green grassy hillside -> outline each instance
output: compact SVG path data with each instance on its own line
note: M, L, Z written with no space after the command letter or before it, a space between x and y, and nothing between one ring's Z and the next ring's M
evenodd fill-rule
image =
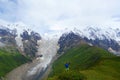
M5 48L0 48L0 77L3 76L5 76L8 72L22 64L27 62L28 60L29 62L29 59L21 55L18 50L13 47L9 47Z
M97 47L91 46L93 47L86 45L81 45L83 46L76 47L72 49L69 50L64 54L57 60L53 63L53 68L52 66L53 70L51 72L49 77L48 80L120 80L120 68L119 70L120 66L120 57L117 57L107 51ZM64 65L66 62L70 62L70 68L67 72L65 69Z

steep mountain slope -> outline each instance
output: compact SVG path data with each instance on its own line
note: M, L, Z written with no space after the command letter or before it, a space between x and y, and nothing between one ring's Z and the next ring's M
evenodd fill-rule
M7 26L0 26L0 43L2 44L1 46L1 48L3 44L3 48L4 47L6 46L4 45L11 46L16 46L19 50L22 54L23 52L23 55L26 55L32 58L36 56L36 54L35 54L37 51L37 45L38 47L37 41L41 39L41 36L36 32L32 31L28 29L29 30L24 30L20 33L17 32L21 32L19 30L15 28L15 29L6 28L9 26L5 27Z
M76 29L72 31L69 31L63 34L60 38L58 43L60 46L59 53L64 51L66 49L74 46L75 45L79 45L81 43L86 43L92 46L92 45L100 47L113 53L117 55L120 55L120 48L119 41L116 40L119 40L113 37L112 36L111 38L112 34L106 34L103 32L102 34L102 31L98 29L97 30L93 28L88 28L90 29L86 29L88 30L83 32L82 31L76 30ZM119 38L118 36L117 38ZM117 33L116 34L117 36Z
M10 30L9 28L3 27L0 26L0 42L4 44L11 45L16 45L16 41L15 38L17 35L15 28L14 30Z
M32 31L32 33L31 31L29 35L28 31L25 30L23 33L22 35L21 33L22 42L23 46L23 50L26 55L32 58L35 57L38 50L37 46L38 47L37 41L41 39L40 35L37 33Z
M37 43L40 44L38 49L39 49L37 53L36 54L41 56L36 57L36 59L35 59L30 63L28 63L17 68L8 74L7 77L8 80L15 80L13 79L20 80L41 80L41 78L44 74L44 73L48 67L52 59L56 54L58 49L57 41L56 38L53 38L49 39L51 38L46 39L42 38L42 40ZM14 76L15 75L17 76Z
M0 79L2 75L3 76L4 76L9 72L15 68L23 64L36 57L36 53L38 52L38 44L37 44L38 42L41 38L41 36L37 33L33 31L25 30L24 29L21 33L17 33L19 32L18 29L12 29L8 28L5 26L0 25Z
M85 44L82 44L82 45L72 48L68 50L57 60L53 63L53 69L50 75L50 79L49 77L48 80L85 80L83 79L88 80L119 80L120 78L120 73L119 75L120 69L119 71L120 63L120 57L118 57L112 54L107 51L100 48L94 46L90 46ZM70 64L70 70L68 71L65 70L65 66L63 65L67 62L71 63ZM78 76L82 75L81 76L81 77ZM76 73L73 73L74 72ZM68 74L70 75L67 75Z
M20 24L15 25L5 25L7 26L0 25L0 47L12 46L17 48L24 56L28 56L34 60L34 59L38 59L38 61L41 61L41 59L45 59L43 61L43 63L49 59L48 63L43 64L45 69L47 64L47 67L53 57L45 54L50 53L50 55L55 55L57 53L56 50L57 49L60 47L60 50L59 48L58 53L66 53L66 51L75 47L81 44L89 44L91 46L95 46L103 48L105 50L107 50L117 55L120 55L120 29L116 29L110 28L107 29L103 28L103 29L95 27L88 27L84 29L79 30L75 28L75 29L71 31L72 30L62 31L60 34L53 37L53 36L50 37L50 35L46 33L47 36L43 35L41 38L40 32L36 32L26 27L24 29L22 25L18 25ZM32 66L34 67L30 69L32 73L33 71L34 73L34 69L36 69L36 71L40 71L38 70L41 69L42 62L39 62L40 66ZM64 31L66 33L64 34L60 37L59 42L58 39L59 37ZM46 41L50 41L49 42L43 44L42 42ZM51 52L51 51L54 47L55 51L56 52ZM50 49L49 51L47 47L49 46L46 46L48 44L50 47ZM54 38L55 37L57 37L56 40L53 40ZM58 41L59 46L58 48L57 42ZM51 41L48 40L52 40L53 41ZM46 45L45 46L41 46L44 45ZM21 27L21 26L22 26L22 30ZM50 45L55 45L53 46ZM42 39L43 37L44 39ZM43 41L41 40L45 40Z
M23 55L28 57L33 60L32 61L31 63L26 66L28 66L26 69L26 67L21 69L21 67L17 69L14 70L18 70L20 72L24 71L23 72L23 73L19 75L19 73L17 74L16 71L13 70L10 74L10 75L12 74L13 75L18 75L16 76L10 76L6 77L11 80L15 79L15 78L16 77L16 79L22 80L35 80L40 78L43 73L47 68L49 64L52 59L56 54L58 49L59 48L57 44L58 40L58 37L53 35L52 36L54 37L47 36L49 35L45 35L43 36L45 37L41 38L40 34L29 29L22 30L22 29L19 30L18 28L12 29L10 28L6 28L11 26L1 26L0 29L1 27L0 33L1 31L0 39L0 41L1 39L0 44L2 44L0 48L6 48L8 46L12 47L16 47L21 53ZM11 35L13 30L14 30L15 37L14 35L14 37ZM10 36L10 40L13 40L14 44L9 41L8 39ZM1 40L5 37L5 40L2 40L5 41L6 42L1 42L3 41ZM5 32L5 35L4 34Z
M0 48L0 79L3 75L4 76L13 69L21 65L22 64L26 63L26 62L30 61L30 59L26 57L25 57L22 55L20 53L15 47L9 46L8 47Z

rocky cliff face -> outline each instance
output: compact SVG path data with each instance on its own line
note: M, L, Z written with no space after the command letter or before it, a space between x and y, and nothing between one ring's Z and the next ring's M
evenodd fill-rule
M120 55L120 47L119 42L115 40L110 38L106 38L106 37L104 34L103 37L105 38L101 39L97 37L95 37L96 34L95 33L91 33L91 35L94 35L94 39L91 38L91 39L86 36L82 36L78 33L74 32L66 32L68 33L64 33L60 38L58 42L58 43L60 46L60 48L58 52L60 53L65 51L66 50L71 48L72 47L77 46L75 45L80 45L82 43L86 43L92 46L97 46L107 50L114 53L114 54L119 55Z
M16 29L12 30L8 29L9 28L4 28L0 27L0 42L7 45L16 45L16 42L15 37L17 36Z
M40 35L37 33L32 31L29 35L27 31L24 31L21 35L23 44L24 52L30 57L35 57L35 55L38 49L37 47L38 45L37 46L37 41L41 39Z
M60 47L59 51L57 52L59 53L63 52L68 49L80 44L80 41L82 41L82 39L79 35L72 32L68 33L66 33L61 36L58 42L58 43Z

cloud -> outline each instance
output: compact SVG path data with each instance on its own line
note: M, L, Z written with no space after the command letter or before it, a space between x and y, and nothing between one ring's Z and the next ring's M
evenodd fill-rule
M67 28L71 28L75 27L80 28L91 25L96 26L100 25L101 26L119 26L120 24L113 16L120 15L120 10L119 12L120 4L120 0L88 0L90 1L86 0L1 0L0 3L0 18L4 20L15 22L19 21L29 25L33 25L37 27L32 27L36 30L46 32L52 30L61 30L67 27ZM117 16L116 18L118 18Z
M5 20L16 21L17 19L16 20L17 16L17 12L18 8L16 3L15 3L11 0L0 0L0 18Z

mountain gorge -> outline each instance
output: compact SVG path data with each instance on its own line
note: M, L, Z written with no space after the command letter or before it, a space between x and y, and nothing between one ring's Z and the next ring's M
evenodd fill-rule
M0 43L2 44L1 47L2 48L10 47L14 47L20 52L19 54L26 57L30 59L30 61L24 65L21 65L19 69L19 66L17 69L15 66L16 69L9 73L8 74L6 77L8 80L18 79L16 80L34 80L34 79L36 80L40 78L49 65L52 59L56 54L58 49L59 48L57 44L58 40L55 35L53 38L52 36L52 38L48 36L44 35L44 37L41 37L39 33L36 32L29 29L25 30L22 30L22 32L18 33L19 31L19 29L15 28L14 34L15 34L13 38L13 29L8 28L4 26L2 27L1 25L0 33L1 31L1 36L0 36L1 38ZM13 76L16 75L17 75L17 77ZM5 38L3 41L4 36ZM13 41L14 43L10 42ZM11 54L12 56L12 53Z

